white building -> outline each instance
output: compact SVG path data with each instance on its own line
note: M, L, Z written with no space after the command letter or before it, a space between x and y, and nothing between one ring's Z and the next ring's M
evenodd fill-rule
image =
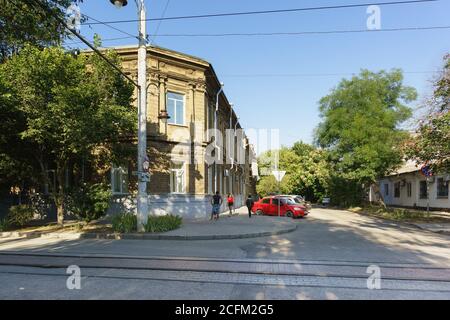
M420 172L420 168L413 161L408 161L399 169L395 172L379 181L379 188L386 205L403 207L418 208L426 208L428 203L431 209L440 210L450 210L449 188L450 182L450 173L438 173L429 178L427 184L427 178ZM372 189L369 197L371 201L378 200Z

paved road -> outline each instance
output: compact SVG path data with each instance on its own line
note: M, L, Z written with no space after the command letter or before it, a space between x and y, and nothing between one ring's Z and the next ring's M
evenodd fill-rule
M375 219L339 210L314 209L307 219L291 221L299 226L293 233L261 238L229 240L168 241L156 240L139 241L131 240L92 240L24 239L0 239L0 298L27 299L41 298L52 299L217 299L450 299L450 237L409 227L402 227ZM70 265L78 265L81 269L81 290L68 290L66 268ZM366 269L371 265L380 267L381 289L368 290Z

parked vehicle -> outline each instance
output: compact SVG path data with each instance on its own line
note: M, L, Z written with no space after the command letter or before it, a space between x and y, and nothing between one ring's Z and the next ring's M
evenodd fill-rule
M299 204L289 197L277 196L268 196L270 197L265 197L256 202L255 203L252 209L252 212L258 215L268 215L277 216L279 211L280 216L285 216L294 218L303 217L309 213L306 207Z
M311 203L308 201L306 201L304 197L300 195L282 195L282 197L288 197L292 198L295 202L301 205L306 207L308 212L309 211L310 211L312 207Z

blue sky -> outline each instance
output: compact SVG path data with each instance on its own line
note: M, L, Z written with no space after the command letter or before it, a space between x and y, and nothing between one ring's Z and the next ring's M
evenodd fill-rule
M154 40L157 45L201 57L212 63L221 81L225 82L225 92L229 100L234 103L244 128L279 128L281 144L288 146L299 140L312 143L313 131L319 122L318 101L344 78L364 68L374 71L399 67L405 71L405 84L415 87L420 95L418 101L410 106L416 107L431 90L430 81L434 74L421 72L440 70L443 55L450 50L450 29L370 33L288 36L252 37L164 37L163 34L198 33L228 33L321 31L366 28L366 7L329 10L187 20L164 21L159 25L158 36ZM349 0L329 1L321 0L283 1L253 0L170 0L164 17L225 12L254 11L360 3L371 2L366 0ZM417 4L381 6L381 28L445 26L449 25L450 0L441 0L436 2ZM129 0L128 6L119 10L110 4L109 0L86 0L80 7L81 12L101 21L136 19L136 8L133 0ZM102 25L89 26L83 25L80 32L91 41L95 32L105 39L127 36ZM158 18L162 16L167 0L146 0L148 18ZM114 27L136 35L137 23L114 24ZM136 44L134 38L115 41L104 41L104 46ZM159 22L147 22L148 34L153 34L158 27Z

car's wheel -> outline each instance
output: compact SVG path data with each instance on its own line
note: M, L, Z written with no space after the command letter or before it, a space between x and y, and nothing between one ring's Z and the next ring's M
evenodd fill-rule
M286 217L293 218L293 213L291 211L287 211L286 213Z
M261 210L256 210L256 214L257 216L261 216L265 213Z

